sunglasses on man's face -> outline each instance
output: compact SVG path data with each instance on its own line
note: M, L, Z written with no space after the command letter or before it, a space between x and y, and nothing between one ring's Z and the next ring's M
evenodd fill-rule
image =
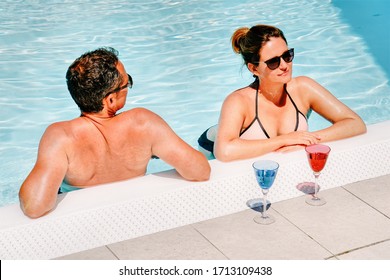
M119 87L112 91L108 92L105 96L106 97L111 94L117 92L118 92L128 87L128 88L132 88L133 84L133 82L132 77L128 74L127 73L128 78L128 82L124 85Z
M265 61L264 62L270 70L274 70L278 68L280 66L281 58L287 63L289 63L293 61L294 55L294 48L291 48L285 52L280 56L275 57Z

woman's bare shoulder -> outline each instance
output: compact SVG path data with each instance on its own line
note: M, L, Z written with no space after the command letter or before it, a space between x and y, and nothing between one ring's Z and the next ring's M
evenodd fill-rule
M307 96L309 92L310 93L314 92L315 91L319 88L321 87L315 80L307 76L299 76L294 78L287 84L287 86L288 92L294 96L298 95L303 96Z
M240 103L246 101L251 96L247 93L254 90L249 87L245 87L236 90L229 94L225 99L224 103Z
M289 86L291 83L291 86L303 87L312 85L317 84L318 84L315 80L307 76L296 76L298 77L294 77L289 83Z

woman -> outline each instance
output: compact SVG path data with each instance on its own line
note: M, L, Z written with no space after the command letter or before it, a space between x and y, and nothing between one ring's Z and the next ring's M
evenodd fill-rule
M213 152L216 158L222 161L228 161L256 157L274 151L294 150L297 146L304 146L321 142L326 142L365 133L366 126L360 117L314 80L303 76L292 78L292 63L294 56L294 49L288 47L287 41L282 31L276 27L265 25L256 25L249 29L245 27L237 29L232 36L232 47L235 52L241 54L248 69L253 74L255 81L248 86L235 91L226 98L222 106ZM331 122L331 126L315 132L307 132L307 115L313 110ZM209 132L205 132L199 142L202 147L202 141Z

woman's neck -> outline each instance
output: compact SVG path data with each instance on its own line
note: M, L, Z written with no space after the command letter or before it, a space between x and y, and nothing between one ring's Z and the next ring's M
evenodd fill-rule
M276 105L284 105L280 103L284 103L285 99L285 88L284 84L276 83L278 84L270 84L260 83L259 92L268 100L272 102Z

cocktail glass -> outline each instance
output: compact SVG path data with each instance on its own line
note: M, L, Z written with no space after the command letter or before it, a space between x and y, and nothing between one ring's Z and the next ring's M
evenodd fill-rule
M331 150L329 146L321 144L314 144L306 147L305 149L307 156L309 164L313 172L315 178L314 187L314 193L306 198L306 203L313 206L320 206L326 203L325 199L318 196L318 179L327 161L328 156Z
M271 224L275 222L275 220L272 216L267 213L267 195L270 189L273 184L277 174L279 166L277 162L270 160L260 160L253 163L253 167L256 179L257 182L261 189L263 194L262 209L261 215L255 216L253 220L257 223L266 225Z

